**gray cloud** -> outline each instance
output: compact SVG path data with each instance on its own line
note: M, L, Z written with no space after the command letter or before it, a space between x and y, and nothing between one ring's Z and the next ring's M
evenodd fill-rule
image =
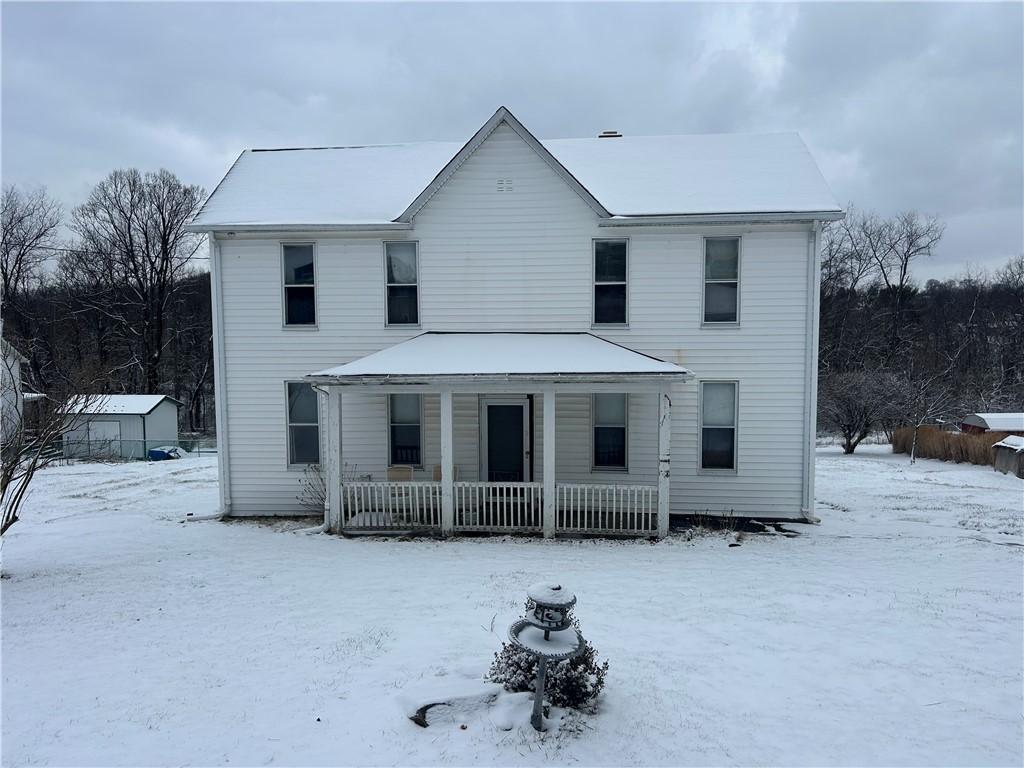
M506 104L540 137L592 135L607 127L633 134L796 129L802 131L839 198L886 213L912 208L941 215L949 225L941 251L921 276L951 276L966 264L994 267L1024 249L1021 4L595 5L113 4L3 4L2 172L5 182L44 184L69 207L82 199L94 183L113 167L167 168L210 190L242 147L464 139L500 104Z

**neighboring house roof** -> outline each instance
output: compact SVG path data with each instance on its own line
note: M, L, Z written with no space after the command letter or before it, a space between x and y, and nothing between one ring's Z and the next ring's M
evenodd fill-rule
M686 377L690 372L681 366L637 352L587 333L461 333L427 332L347 364L310 374L308 378L340 382L379 379L396 380L421 378L496 377L554 381L567 377Z
M696 135L538 140L506 109L501 107L467 143L423 143L246 151L241 154L190 225L192 231L231 228L395 226L410 219L500 123L512 127L602 218L671 216L814 214L833 219L843 214L800 136L796 133Z
M1024 431L1024 413L977 413L966 416L963 420L963 424L984 428L993 431Z
M172 402L177 406L183 405L180 401L165 395L130 395L118 394L112 395L100 394L76 395L69 403L68 412L79 412L86 415L146 415L150 413L165 400Z

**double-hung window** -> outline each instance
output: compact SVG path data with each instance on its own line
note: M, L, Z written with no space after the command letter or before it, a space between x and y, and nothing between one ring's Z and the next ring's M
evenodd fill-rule
M723 323L736 324L739 319L739 275L740 237L716 237L704 239L704 283L703 322L708 324Z
M391 465L409 465L418 466L422 464L422 396L418 394L391 394L389 398L389 438L390 452L389 461Z
M592 416L593 450L592 464L595 469L627 469L627 426L628 396L624 394L602 394L592 394Z
M386 297L386 325L415 325L419 324L418 309L418 262L417 243L413 241L393 241L385 243Z
M282 244L284 296L284 325L289 326L314 326L316 321L315 274L315 247L313 243Z
M700 384L701 412L701 468L713 470L736 470L737 399L737 382L717 382L707 381Z
M306 464L318 464L320 459L318 398L310 383L299 382L287 382L287 391L288 462L293 465Z
M628 241L624 239L617 240L594 240L594 324L626 325L627 321L627 261Z

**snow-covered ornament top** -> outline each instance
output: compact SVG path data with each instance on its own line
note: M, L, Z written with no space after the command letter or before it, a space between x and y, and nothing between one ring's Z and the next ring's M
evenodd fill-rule
M566 589L560 584L549 582L539 582L530 586L527 591L527 596L534 605L532 613L526 619L533 625L545 630L561 630L567 628L570 624L570 612L576 601L576 596L570 590Z

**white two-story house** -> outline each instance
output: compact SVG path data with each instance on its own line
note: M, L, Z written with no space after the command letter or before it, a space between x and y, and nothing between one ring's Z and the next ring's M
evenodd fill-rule
M310 464L318 466L326 487L325 524L329 531L504 531L665 535L671 514L729 515L779 520L812 519L820 224L844 215L797 134L672 136L539 140L502 107L467 142L245 151L197 215L191 229L209 235L213 293L218 439L223 513L233 515L297 515Z

